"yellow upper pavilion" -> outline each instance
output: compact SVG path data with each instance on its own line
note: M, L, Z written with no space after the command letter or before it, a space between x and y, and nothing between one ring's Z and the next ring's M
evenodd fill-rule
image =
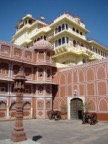
M52 58L53 62L56 63L60 63L59 66L62 65L68 66L73 65L77 65L81 64L95 60L105 59L108 55L108 49L104 46L98 42L94 40L87 40L86 35L88 31L85 27L85 25L81 20L80 18L67 13L64 13L58 17L51 23L49 24L44 22L44 17L41 17L41 19L35 19L29 14L22 18L19 22L16 27L16 32L11 42L15 44L30 48L35 44L35 42L41 40L39 39L44 39L49 41L53 46L55 53Z

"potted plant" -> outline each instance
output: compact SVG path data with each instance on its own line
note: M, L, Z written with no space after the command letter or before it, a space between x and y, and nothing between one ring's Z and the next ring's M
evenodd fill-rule
M67 119L67 105L66 104L62 104L61 107L61 119L64 119L62 120Z

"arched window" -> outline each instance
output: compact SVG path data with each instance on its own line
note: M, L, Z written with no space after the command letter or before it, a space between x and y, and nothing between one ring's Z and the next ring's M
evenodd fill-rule
M73 44L74 48L76 45L76 41L74 39Z
M38 72L38 77L43 77L43 68L40 68Z
M44 36L44 40L46 40L46 36Z
M83 35L82 31L81 33L80 31L80 35Z
M62 44L66 43L65 42L65 37L63 37L62 40Z
M79 30L76 30L77 33L79 33Z
M59 45L61 45L61 39L59 39L58 42Z
M73 26L73 31L75 31L75 28Z
M41 38L37 38L37 41L41 40L39 39Z
M28 23L31 24L32 24L32 20L29 20Z
M68 29L68 24L66 24L66 29Z
M64 28L64 24L62 24L62 30L64 30L65 26Z
M61 32L61 26L58 27L58 32Z
M26 108L30 108L31 106L30 102L25 102L23 105L24 110Z

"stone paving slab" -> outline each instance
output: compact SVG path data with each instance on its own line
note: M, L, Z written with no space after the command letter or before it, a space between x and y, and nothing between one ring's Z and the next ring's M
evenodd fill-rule
M30 140L32 139L28 139L24 141L18 142L14 142L9 139L4 139L6 140L0 140L0 144L42 144L37 142Z
M91 125L87 124L83 125L81 120L59 120L61 121L47 120L33 119L31 120L23 120L25 132L28 139L35 140L32 142L43 144L108 144L108 123L105 123L99 122L95 125ZM4 141L5 139L9 139L11 137L11 133L14 127L14 121L10 121L6 122L0 122L0 140L3 140L3 142L2 144L6 144ZM7 143L10 144L12 143ZM16 142L15 144L17 144Z

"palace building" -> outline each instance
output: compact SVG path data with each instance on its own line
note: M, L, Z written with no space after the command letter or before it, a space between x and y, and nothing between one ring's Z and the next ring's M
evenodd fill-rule
M67 115L67 119L80 119L83 110L88 110L89 112L93 112L97 114L98 120L108 121L108 59L108 49L97 41L87 39L86 35L89 31L85 28L85 24L79 18L74 16L70 14L64 13L64 14L55 19L52 23L48 24L41 20L34 19L30 14L22 18L16 26L17 30L10 43L2 41L0 41L0 120L13 119L15 118L15 112L16 98L14 88L14 78L23 64L25 76L27 80L25 84L25 89L23 99L23 104L24 118L37 118L43 119L47 118L47 112L52 109L61 111L62 107L66 105Z
M16 32L11 42L15 44L29 48L31 48L35 43L41 39L44 39L49 41L53 46L55 53L52 57L53 62L68 65L79 65L84 63L102 59L106 58L108 55L108 49L104 46L98 42L94 40L88 40L85 35L89 32L85 27L85 25L83 21L77 16L72 16L74 15L67 13L65 13L57 17L51 24L45 23L45 20L39 19L35 19L29 14L22 18L19 22L16 27Z

